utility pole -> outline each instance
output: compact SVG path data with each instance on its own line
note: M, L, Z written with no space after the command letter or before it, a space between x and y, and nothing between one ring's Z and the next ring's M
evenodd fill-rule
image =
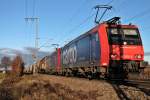
M35 17L29 17L25 18L25 20L26 22L31 21L35 22L35 46L36 50L33 55L35 56L34 61L35 59L35 64L38 60L38 54L37 56L38 51L39 47L38 49L39 41L38 42L39 38L38 26L39 18ZM34 75L37 71L37 66L34 66L33 71Z

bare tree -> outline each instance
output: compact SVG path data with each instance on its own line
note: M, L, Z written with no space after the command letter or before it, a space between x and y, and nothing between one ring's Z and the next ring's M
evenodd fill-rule
M1 59L1 67L5 68L5 71L7 71L7 68L10 66L11 62L10 58L5 56Z
M23 75L24 65L24 63L21 56L17 55L19 56L16 56L13 60L11 66L12 64L12 72L16 73L14 74L19 74L21 77Z

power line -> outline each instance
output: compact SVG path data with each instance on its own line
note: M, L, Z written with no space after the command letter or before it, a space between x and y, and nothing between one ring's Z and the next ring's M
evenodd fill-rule
M36 0L33 0L33 18L35 16L35 12L36 4Z
M115 1L116 0L112 0L105 5L109 5Z
M54 39L48 39L45 43L40 46L39 49L47 45L48 44L50 43L48 42Z
M84 22L82 22L72 29L67 33L72 33L73 32L84 24L95 15L94 12L93 14L89 16L84 20L82 21Z
M127 2L127 0L119 0L117 1L117 0L111 0L110 2L107 3L107 5L110 5L111 4L111 6L113 6L112 11L114 12L112 13L113 16L115 14L115 16L119 14L121 9L120 7L122 7L124 8L128 6L123 7L125 2ZM117 10L116 8L119 8L119 10ZM114 4L114 2L116 3ZM116 1L116 2L115 1Z
M94 10L92 8L92 11L91 11L89 16L82 22L67 32L67 33L71 33L78 29L79 28L89 20L95 15L94 12L91 16L91 12ZM82 5L77 9L77 12L76 13L80 12ZM106 4L110 4L114 2L116 0L111 0L111 1ZM73 19L74 15L73 15L70 20L71 22ZM87 0L85 0L84 3L84 5L86 1L87 3ZM68 36L69 36L69 35L68 34Z
M146 10L145 10L140 13L139 13L132 17L126 20L125 22L128 22L140 17L145 16L143 15L149 14L150 10L150 8Z
M28 13L28 11L27 7L28 9L28 0L25 0L25 14L26 18L28 15L27 11Z
M82 26L84 23L86 23L88 20L94 16L94 14L93 15L91 15L91 12L93 12L91 10L90 15L82 22L74 27L74 28L71 29L72 29L64 33L71 33L74 32L75 30ZM82 7L85 6L86 3L88 0L84 0L83 3L81 3L81 5L77 8L76 12L71 16L71 18L69 19L70 24L73 21L74 16L77 16L79 14L79 12L81 12L81 9ZM93 9L92 10L93 10ZM91 15L91 16L90 15ZM59 40L60 40L60 39ZM60 42L60 41L59 42Z
M25 0L25 16L28 17L28 10L32 9L33 10L29 13L32 13L32 17L36 16L35 15L36 7L36 0L32 0L32 4L31 2L32 8L28 9L28 2L29 4L28 0Z
M81 13L81 8L82 8L84 4L85 7L85 5L88 0L84 0L83 4L82 2L81 4L76 11L71 17L69 20L70 24L73 20L74 18L75 15L76 17L79 13L80 11ZM90 13L91 15L91 12ZM79 26L79 25L78 24L78 26ZM77 26L76 25L76 27L77 27Z
M111 16L113 16L116 12L116 10L113 5L114 5L114 1L116 1L116 0L112 0L105 5L107 5L112 6L111 10L112 8L112 12ZM119 1L117 1L117 2L118 2Z
M93 10L94 9L92 9L89 15L86 19L76 26L70 30L65 33L69 34L67 33L72 33L82 26L84 24L89 20L96 14L92 13L94 14L91 14ZM68 36L72 35L70 34L68 35L66 36ZM61 40L61 39L60 38L60 40ZM59 42L60 42L60 41L59 40Z
M86 0L84 0L83 4L81 2L81 4L77 9L74 14L73 14L69 20L69 22L72 22L75 15L76 17L78 13L79 14L80 11L81 13L81 7L82 9L83 5L84 4L88 1Z
M75 19L73 18L79 14L80 11L81 13L81 7L82 9L83 5L84 4L88 1L86 0L84 0L83 3L82 2L80 5L73 14L69 19L67 23L68 23L66 27L64 28L67 28L68 24L71 25L71 22ZM65 32L61 34L67 33L69 32ZM60 39L59 38L59 40L60 40Z
M28 5L29 1L30 0L24 0L25 2L25 17L26 19L29 15L29 11L28 13L29 8L28 10L29 4ZM33 26L28 25L27 20L25 24L27 24L25 26L26 32L24 32L30 36L28 37L33 37L31 36L30 35L29 33L31 33L31 28L28 28ZM27 38L30 39L28 41L29 43L27 44L31 45L32 41L31 43L31 38Z
M93 9L92 9L88 17L82 22L67 32L68 33L72 33L79 28L89 20L95 15L95 13L91 14L93 11ZM112 0L107 4L111 4L114 0ZM68 34L68 36L69 36L69 35Z

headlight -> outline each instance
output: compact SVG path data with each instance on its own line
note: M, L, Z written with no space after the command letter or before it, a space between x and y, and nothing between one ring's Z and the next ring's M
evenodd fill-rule
M136 56L135 54L135 58L140 59L142 58L142 55L141 54L137 54Z
M113 59L117 58L117 54L111 54L111 58Z

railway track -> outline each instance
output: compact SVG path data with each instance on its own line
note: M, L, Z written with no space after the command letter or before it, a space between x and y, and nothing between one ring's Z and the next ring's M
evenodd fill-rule
M148 81L144 80L124 80L128 83L131 83L139 85L141 85L150 89L150 81L146 80Z
M142 91L148 95L150 96L150 81L146 80L148 81L144 80L125 80L123 84L123 85L127 86L131 86L136 88Z
M132 79L124 80L115 80L101 79L92 79L96 81L102 80L107 82L111 84L112 84L112 85L114 88L115 89L119 92L121 92L122 93L122 97L127 99L128 100L128 98L126 98L124 92L123 94L122 90L117 88L121 85L132 87L135 87L136 88L135 91L141 91L145 93L146 95L150 96L150 80L132 80L134 79L130 80ZM86 81L86 78L81 78L83 81L85 79ZM74 78L80 78L78 77L71 77Z
M135 91L130 93L132 94L133 93L141 92L140 91L144 93L149 97L150 97L150 81L146 80L123 80L125 81L117 80L107 80L108 83L110 83L116 92L118 96L120 99L121 100L131 100L132 96L127 95L127 92L131 91ZM139 100L141 100L140 98ZM147 100L149 100L148 98Z

